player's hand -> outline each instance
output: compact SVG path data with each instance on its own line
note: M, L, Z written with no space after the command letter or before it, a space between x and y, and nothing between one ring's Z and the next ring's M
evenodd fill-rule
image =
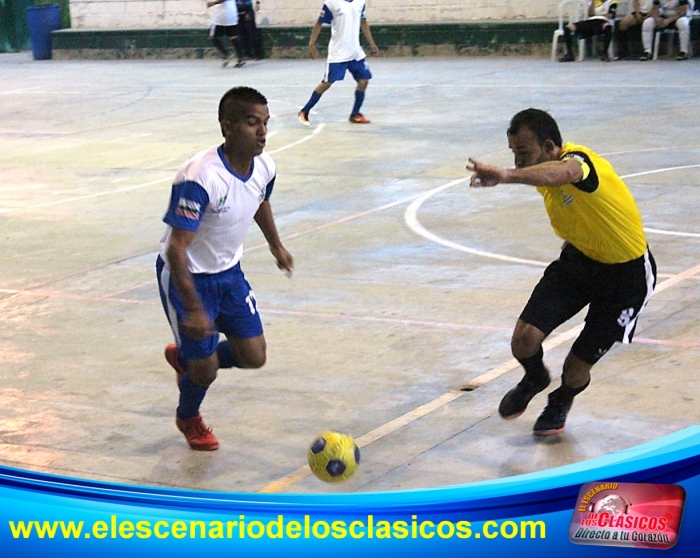
M179 324L182 331L190 337L200 340L217 333L217 331L208 315L203 309L200 309L195 311L187 312Z
M271 248L271 252L277 261L277 265L279 269L285 271L287 277L291 278L293 272L294 266L294 261L292 255L282 246Z
M371 51L374 56L378 56L380 55L380 51L377 45L375 44L371 44L370 47Z
M499 167L479 162L469 157L466 169L473 173L471 177L470 184L471 187L493 187L500 183L503 179L505 170Z
M318 56L316 46L315 44L310 43L309 46L309 54L311 59L315 60Z

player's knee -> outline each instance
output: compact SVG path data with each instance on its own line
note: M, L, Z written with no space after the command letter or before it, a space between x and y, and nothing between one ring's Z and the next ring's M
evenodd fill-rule
M564 384L572 388L580 388L588 385L591 379L590 372L593 365L578 357L572 353L568 354L564 362L562 378Z
M251 347L246 347L246 350L239 357L241 368L252 369L258 369L264 366L266 362L266 346L263 342Z
M266 352L264 349L261 351L256 351L246 356L243 364L243 368L256 369L262 368L266 362Z
M188 373L195 384L204 387L209 387L214 382L217 377L217 368L214 360L210 358L205 360L191 361L188 362Z
M511 349L513 356L517 359L524 359L533 356L540 348L542 341L542 336L540 332L532 326L527 325L523 326L517 326L513 334L511 341Z

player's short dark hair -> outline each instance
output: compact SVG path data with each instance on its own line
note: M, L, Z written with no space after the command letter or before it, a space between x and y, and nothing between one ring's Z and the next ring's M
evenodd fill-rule
M551 115L545 111L533 108L529 108L518 113L511 119L509 127L507 131L507 135L511 136L519 133L523 126L534 132L541 146L547 139L552 140L557 147L561 147L563 142L557 123Z
M256 90L250 87L244 86L238 86L228 90L223 96L220 101L218 111L219 123L226 119L233 119L241 114L237 114L243 106L250 105L268 105L266 97Z

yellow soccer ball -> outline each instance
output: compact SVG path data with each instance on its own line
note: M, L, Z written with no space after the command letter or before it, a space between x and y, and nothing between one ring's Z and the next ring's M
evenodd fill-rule
M310 446L308 452L308 460L309 466L314 475L323 481L332 483L345 481L353 475L359 467L360 461L360 451L354 440L349 434L332 431L325 431L316 437Z

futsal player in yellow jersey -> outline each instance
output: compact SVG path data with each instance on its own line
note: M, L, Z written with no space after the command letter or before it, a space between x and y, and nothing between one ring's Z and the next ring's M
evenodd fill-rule
M628 188L609 163L587 147L563 142L556 122L546 111L527 109L513 116L507 132L508 144L514 155L515 168L503 168L470 159L466 168L472 172L471 187L491 187L501 183L517 183L536 186L543 198L553 229L565 242L559 258L548 266L517 321L511 343L512 353L525 369L524 378L503 397L498 411L504 419L514 419L522 414L533 397L550 385L550 374L543 361L542 341L557 327L589 305L584 327L565 359L560 387L549 394L548 403L534 425L534 434L543 436L561 433L574 398L589 386L591 367L617 342L629 343L633 336L639 314L652 294L656 280L656 265L647 244L639 212Z

